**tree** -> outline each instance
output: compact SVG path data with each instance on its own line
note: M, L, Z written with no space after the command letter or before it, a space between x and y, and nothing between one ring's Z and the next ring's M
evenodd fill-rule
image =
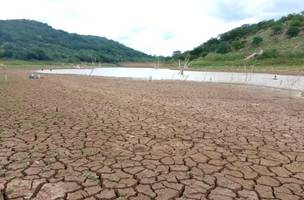
M216 53L223 54L224 54L228 53L232 51L230 44L227 42L221 42L219 45L218 49L217 49Z
M298 36L298 35L300 31L300 29L296 27L293 26L289 27L289 28L286 33L289 37L294 37Z
M180 59L181 55L182 57L182 52L178 50L179 51L174 51L172 57L176 59Z
M254 36L252 43L253 45L258 46L263 42L263 38L262 38L258 36L256 36L255 38Z
M190 56L190 60L192 60L199 57L204 57L208 55L208 53L213 52L215 52L218 48L219 43L220 45L220 41L216 38L211 38L211 39L190 51L189 52Z

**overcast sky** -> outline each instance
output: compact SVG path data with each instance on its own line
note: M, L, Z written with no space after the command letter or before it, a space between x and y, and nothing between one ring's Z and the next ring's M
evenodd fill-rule
M304 10L304 0L0 0L0 19L32 19L47 23L57 29L61 29L69 32L102 36L118 41L128 46L152 55L171 55L174 50L179 50L183 51L192 49L212 37L245 23L253 23L262 20L276 18L290 13L299 12Z

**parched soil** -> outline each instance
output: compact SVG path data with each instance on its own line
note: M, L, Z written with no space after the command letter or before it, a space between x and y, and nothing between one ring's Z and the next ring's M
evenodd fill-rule
M45 76L39 80L27 80L28 72L20 71L8 71L8 80L4 82L2 73L0 79L0 199L37 199L41 200L56 199L134 199L142 200L149 199L213 199L218 200L241 199L245 200L266 199L274 199L289 200L304 199L304 99L292 96L289 92L248 86L168 81L142 81L74 76Z

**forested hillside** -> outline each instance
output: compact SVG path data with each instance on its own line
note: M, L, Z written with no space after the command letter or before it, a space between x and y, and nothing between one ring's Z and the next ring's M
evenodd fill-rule
M27 20L0 20L0 59L34 60L44 60L70 62L109 62L132 61L142 61L151 59L151 57L141 52L132 49L112 40L109 40L103 37L91 36L85 36L76 34L72 34L61 30L57 30L46 24L35 21Z
M192 66L226 65L240 65L245 64L268 65L303 65L304 61L304 13L299 14L291 14L276 20L263 21L256 24L246 24L242 26L225 33L221 34L217 37L211 39L190 51L182 53L178 51L174 53L173 58L178 59L184 59L188 56L192 61ZM251 58L247 57L254 54Z

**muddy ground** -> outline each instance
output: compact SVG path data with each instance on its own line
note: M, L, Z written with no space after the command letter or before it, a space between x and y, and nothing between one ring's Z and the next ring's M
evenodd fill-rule
M249 86L184 82L166 81L138 81L94 77L71 76L45 76L39 80L27 80L27 71L8 71L8 80L4 81L1 75L0 84L0 199L136 199L140 200L149 199L226 199L274 199L289 200L304 199L304 98L295 97L290 92Z

